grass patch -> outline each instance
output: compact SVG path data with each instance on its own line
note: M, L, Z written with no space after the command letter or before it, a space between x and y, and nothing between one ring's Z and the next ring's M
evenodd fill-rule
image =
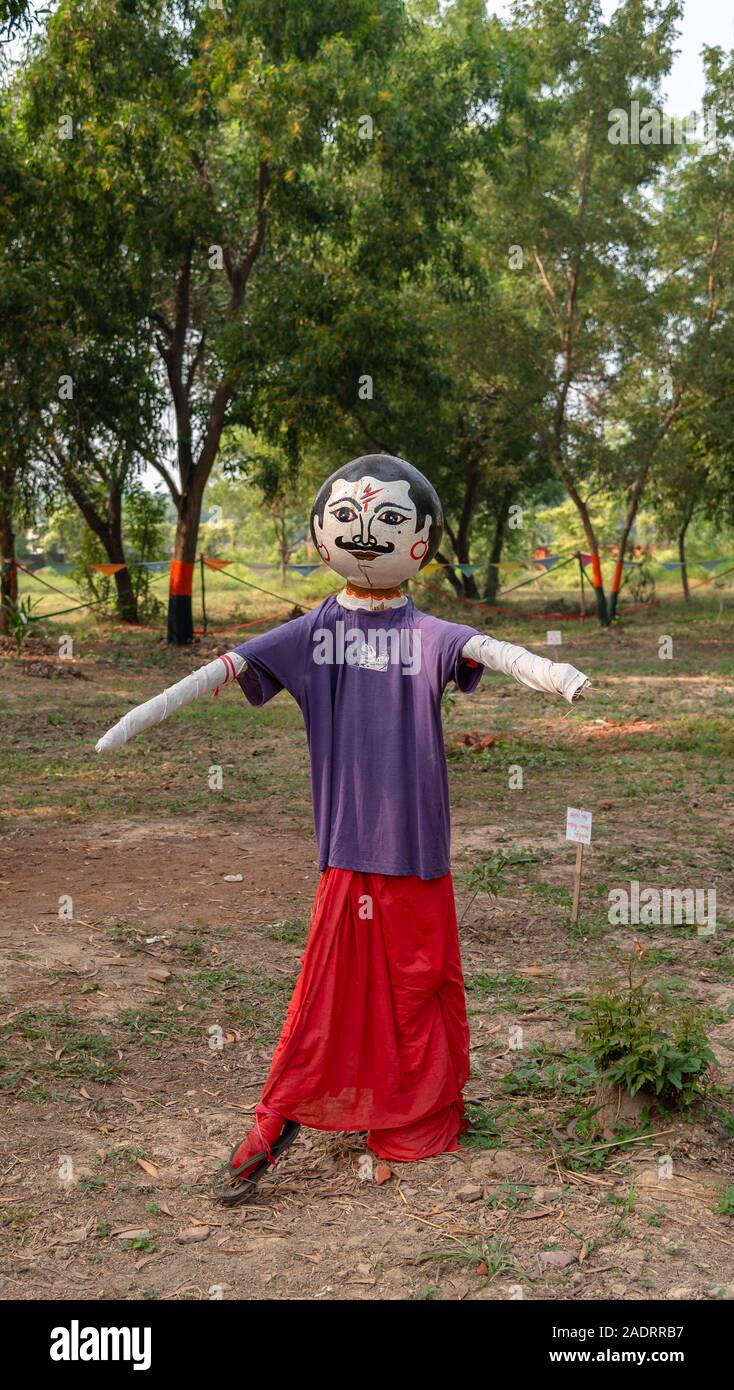
M11 1091L21 1090L28 1099L43 1100L53 1093L50 1089L55 1082L67 1079L107 1084L118 1079L122 1071L117 1042L109 1033L91 1032L65 1007L60 1010L38 1008L25 1011L0 1027L0 1031L5 1037L8 1051L0 1060L0 1086Z

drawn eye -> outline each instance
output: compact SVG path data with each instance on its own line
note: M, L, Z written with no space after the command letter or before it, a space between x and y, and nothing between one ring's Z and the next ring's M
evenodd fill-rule
M346 506L342 506L331 514L339 523L346 524L357 519L357 512Z
M378 520L390 526L396 526L401 524L408 519L405 515L396 510L387 510L379 515Z

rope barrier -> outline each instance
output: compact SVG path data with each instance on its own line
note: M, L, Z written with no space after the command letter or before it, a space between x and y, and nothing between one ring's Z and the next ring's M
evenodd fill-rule
M260 625L274 620L280 617L287 616L283 613L278 613L261 617L244 623L236 624L230 624L224 627L210 628L206 630L202 629L194 629L194 635L201 636L206 636L219 633L234 632L244 629Z
M298 600L292 600L283 595L270 590L243 579L230 571L227 576L248 587L273 597L277 598L283 602L293 605ZM232 562L235 563L244 563L242 562Z
M94 608L106 605L108 600L104 600L92 601L61 610L56 610L51 613L46 613L35 615L30 615L28 622L40 622L72 612L80 611L83 609Z
M486 610L518 618L539 619L558 621L580 621L593 620L595 614L526 611L500 604L491 604L483 600L461 595L454 595L458 602L477 606ZM199 636L241 630L259 625L286 615L279 613L245 622L207 630L197 629L194 634ZM31 622L43 621L77 611L105 606L108 600L91 600L65 609L30 617ZM298 601L242 578L229 569L229 577L248 588L275 598L292 608ZM618 613L629 613L659 605L661 602L679 600L679 594L663 594L654 598L650 603L626 604L619 607ZM578 557L576 551L541 574L536 574L503 592L508 594L562 568ZM66 592L53 585L17 561L16 568L49 590L64 597L68 596ZM727 569L713 574L688 586L691 591L709 585L734 572L734 564ZM167 577L165 572L152 574L151 583ZM308 607L313 607L324 600L317 600ZM442 569L455 568L446 564ZM247 563L239 560L231 563Z
M68 597L67 592L59 589L55 586L42 579L36 574L25 567L20 562L16 561L16 568L20 570L34 580L54 592L59 594L64 597Z

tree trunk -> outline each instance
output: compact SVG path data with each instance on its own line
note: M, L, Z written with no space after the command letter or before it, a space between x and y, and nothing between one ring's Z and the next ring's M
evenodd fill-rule
M286 523L284 519L276 519L276 531L279 553L281 582L284 587L286 580L286 570L288 553L286 527Z
M616 615L618 596L622 583L625 553L630 534L636 518L644 488L651 465L653 456L651 452L647 460L642 466L633 486L623 527L621 532L610 597L610 619L614 619Z
M609 626L613 615L608 608L603 583L598 542L595 534L588 507L578 491L572 478L565 468L559 450L553 461L567 491L578 511L592 558L592 578L598 621L604 627Z
M467 458L466 481L464 498L455 539L451 537L458 565L470 565L470 535L472 519L476 508L480 477L480 458L476 452L471 452ZM467 575L461 572L463 595L468 598L479 599L479 591L473 575Z
M109 563L126 566L115 573L115 579L118 615L121 621L133 624L139 623L137 600L130 571L127 566L122 537L122 485L109 484L107 491L107 516L101 515L73 472L63 469L61 475L69 493L85 520L104 548Z
M687 568L685 542L688 527L692 518L694 508L692 506L686 515L678 535L678 551L680 563L682 588L684 597L687 602L690 601L690 592Z
M139 617L137 599L130 570L125 561L122 543L118 547L114 540L106 548L111 563L122 563L126 567L118 571L114 575L118 613L121 621L132 624L139 624Z
M16 609L18 594L18 582L15 549L15 537L12 516L12 500L4 491L0 496L0 631L9 632L11 613Z
M168 642L179 646L191 643L194 637L192 595L202 500L199 487L195 487L180 499L172 562L170 572L167 635Z
M434 562L446 567L446 574L455 592L459 597L463 596L463 592L462 585L455 571L451 562L439 551L437 551L434 558Z
M501 558L506 529L508 513L514 492L513 484L508 484L501 497L497 508L494 534L489 559L485 584L484 599L494 605L500 588L500 578L499 563Z
M114 574L118 613L121 621L136 625L139 621L137 597L134 589L131 572L126 562L122 536L122 486L112 486L108 493L108 519L107 532L101 538L110 562L126 566Z
M168 642L177 645L188 645L193 639L192 588L204 491L218 453L228 405L232 394L231 384L225 378L215 389L204 439L198 458L194 461L190 451L190 424L187 398L176 406L180 472L182 481L181 493L172 488L172 495L177 508L178 519L170 574L167 637Z
M168 642L184 646L193 640L192 587L201 509L205 487L217 456L233 386L227 377L220 379L211 397L203 440L197 459L193 457L191 404L194 381L204 359L206 333L202 332L193 355L186 365L187 342L191 327L191 284L194 244L192 240L187 247L176 278L175 315L173 324L156 311L150 316L162 331L155 340L166 369L176 420L177 448L180 490L164 466L154 464L167 482L178 513L178 519L170 577L168 617ZM258 177L255 226L244 253L236 259L228 242L223 238L224 265L230 289L229 305L222 321L236 322L250 276L264 244L269 218L267 203L270 175L268 161L260 161ZM215 202L209 173L202 159L197 155L194 162L203 190L210 201Z

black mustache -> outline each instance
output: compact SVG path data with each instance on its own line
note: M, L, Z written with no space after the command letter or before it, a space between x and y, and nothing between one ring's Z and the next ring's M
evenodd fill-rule
M336 546L352 553L360 553L368 552L381 555L391 554L395 548L394 544L390 542L386 542L382 545L375 541L366 541L368 542L346 540L338 536L335 541Z

